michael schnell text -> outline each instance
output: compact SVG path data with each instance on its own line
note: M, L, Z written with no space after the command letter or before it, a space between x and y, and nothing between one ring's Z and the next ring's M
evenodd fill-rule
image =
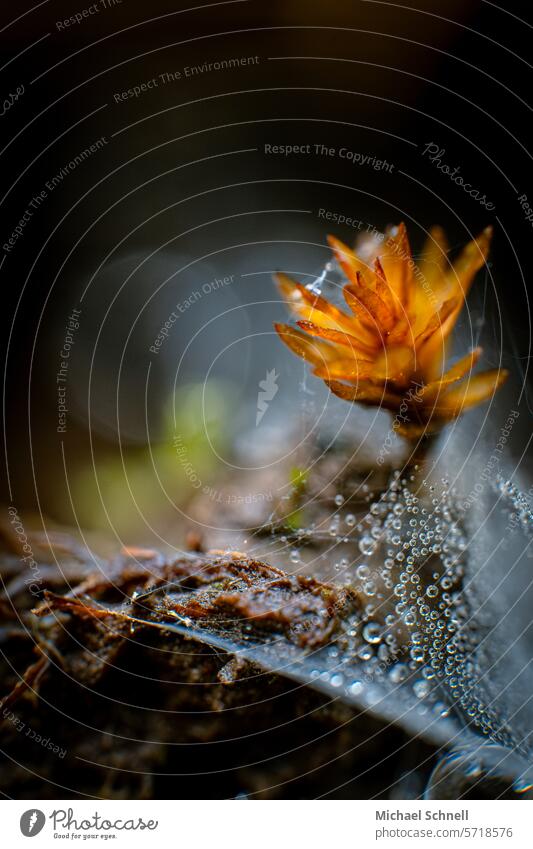
M381 821L420 821L424 820L455 821L468 821L469 817L469 810L463 809L456 811L425 809L419 809L412 811L388 810L376 810L376 820Z

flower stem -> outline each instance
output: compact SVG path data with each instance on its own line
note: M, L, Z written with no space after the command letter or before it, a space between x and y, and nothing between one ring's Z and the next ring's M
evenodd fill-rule
M438 438L438 434L430 434L414 440L408 440L408 454L402 470L403 475L407 477L414 477L415 488L418 489L426 474L429 463L429 458Z

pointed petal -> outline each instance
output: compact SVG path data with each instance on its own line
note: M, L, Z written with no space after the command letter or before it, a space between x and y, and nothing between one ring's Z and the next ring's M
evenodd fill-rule
M389 345L395 345L403 343L414 349L415 345L415 337L413 331L413 325L407 316L404 316L395 322L396 324L388 336L387 343Z
M350 329L351 318L324 298L310 291L304 286L283 273L277 273L274 277L281 295L288 304L294 314L302 319L313 321L316 325L338 329Z
M294 301L299 302L302 298L300 288L300 284L283 272L278 272L274 274L274 279L281 294L285 301L286 301L290 304Z
M401 222L397 227L390 228L387 232L387 237L378 252L379 258L387 280L397 300L401 304L406 305L408 288L412 277L413 265L412 255L405 224Z
M441 395L435 408L433 414L441 418L451 419L456 417L471 407L475 406L492 397L495 393L506 380L508 373L505 369L494 369L474 376L460 384L457 388L452 389Z
M346 302L352 313L350 318L351 326L349 332L352 333L362 340L368 347L375 348L379 343L380 330L376 326L376 322L361 305L357 300L354 288L351 284L347 284L343 289L343 295Z
M389 332L393 329L395 322L393 314L378 294L370 289L370 288L360 284L357 288L350 286L344 287L343 292L349 307L363 322L381 336ZM360 274L358 279L361 281Z
M429 338L423 350L420 350L420 367L424 372L427 380L434 380L442 367L445 346L442 342L448 337L454 326L463 306L465 297L477 271L484 265L488 254L492 232L492 227L487 227L478 238L468 244L454 264L452 270L446 275L447 291L454 291L457 304L446 319L442 319L440 328L436 330L433 338ZM451 298L445 303L450 304Z
M443 304L442 308L434 315L425 329L416 340L417 358L416 367L426 383L434 382L441 376L449 347L448 338L453 328L457 315L457 298L453 298Z
M397 257L399 261L395 277L391 279L391 284L396 293L399 301L403 304L407 303L413 283L413 266L414 268L413 256L407 233L407 229L403 221L399 224L397 234L391 238L391 245L393 246L392 253Z
M360 360L346 357L317 367L312 371L314 375L328 381L334 379L338 379L352 381L358 381L365 380L375 381L374 374L374 367L372 362Z
M371 362L355 358L342 358L315 369L314 374L324 379L338 378L351 381L364 379L374 383L383 383L387 381L406 383L411 375L414 358L413 351L403 345L395 348L387 348Z
M336 345L341 345L350 348L354 356L356 355L361 359L371 359L374 355L374 350L352 334L326 328L317 325L310 321L298 321L297 324L301 329L310 334L324 339Z
M477 272L485 263L488 255L493 228L488 226L479 236L465 247L453 265L452 269L446 276L450 289L456 292L459 301L454 311L448 320L445 335L449 333L454 326L462 309L467 294Z
M465 298L477 272L485 264L489 251L493 231L493 227L487 227L478 237L467 244L455 261L447 277L455 291Z
M329 234L327 238L330 246L334 252L335 258L351 282L358 286L357 273L369 279L369 268L344 242Z
M325 380L326 384L333 393L342 399L363 404L369 406L382 407L393 411L397 411L401 403L401 397L385 391L384 388L362 380L356 386L344 384L335 380Z
M424 343L431 341L431 337L438 335L440 344L442 347L442 342L454 326L449 320L454 315L458 302L458 297L448 299L431 317L423 331L418 334L416 338L416 345L419 349Z
M471 351L455 363L444 375L440 382L443 383L445 382L449 383L454 382L460 379L476 365L482 353L482 348L478 346Z
M424 318L439 309L443 304L457 293L456 287L452 285L446 275L450 268L448 257L449 246L442 228L438 227L431 227L414 275L413 285L410 290L408 309L409 313L412 317L416 335L424 325Z
M426 401L435 397L440 393L443 388L463 378L467 372L471 371L478 361L482 351L482 347L477 347L462 358L453 366L439 379L431 382L426 385L421 392Z
M391 288L388 282L382 265L378 257L374 262L374 268L376 284L376 293L386 305L392 315L401 315L403 311L403 305L399 303L397 297Z
M383 380L389 380L401 383L406 383L413 373L415 361L414 352L409 346L401 345L396 346L387 346L376 358L374 364L374 373L375 377Z
M275 323L274 326L281 339L295 354L316 366L321 365L336 358L337 354L334 347L326 343L315 340L298 330L286 324Z
M442 287L445 282L444 272L449 268L448 256L449 246L442 227L434 226L430 230L418 263L418 267L420 274L417 288L425 299L432 298L436 301L441 302L449 298L451 294Z

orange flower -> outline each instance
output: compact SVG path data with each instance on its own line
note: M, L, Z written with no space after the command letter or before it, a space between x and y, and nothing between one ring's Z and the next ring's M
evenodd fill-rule
M447 259L448 247L442 230L436 227L431 230L419 265L413 261L404 223L377 237L370 237L357 253L331 235L328 240L347 279L343 292L350 314L283 274L276 275L278 287L297 320L300 330L285 324L275 324L277 332L292 351L312 364L314 374L324 380L333 393L344 399L370 406L379 406L401 415L398 425L399 432L411 438L438 431L445 423L492 396L508 376L504 369L496 369L472 375L472 370L481 355L481 348L474 348L445 372L444 367L449 338L476 272L485 264L493 228L487 228L465 247L452 266Z

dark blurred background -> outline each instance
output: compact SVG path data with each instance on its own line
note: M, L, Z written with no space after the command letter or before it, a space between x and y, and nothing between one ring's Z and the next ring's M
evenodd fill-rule
M176 2L45 2L34 8L24 0L0 11L2 47L2 245L6 244L27 209L32 213L9 250L1 250L6 456L9 468L1 499L29 512L39 510L57 522L113 532L138 541L158 534L158 516L190 497L191 487L172 440L182 433L196 472L208 483L233 466L238 437L255 427L257 384L272 367L280 374L277 406L263 422L267 429L306 398L301 365L282 348L271 327L285 313L271 281L271 271L283 268L306 282L319 274L329 256L325 240L328 230L353 243L358 228L322 220L319 209L359 220L363 229L406 221L416 255L431 224L443 224L455 249L490 223L496 226L490 267L479 275L465 319L466 334L485 344L485 366L507 365L514 375L500 401L502 421L516 404L524 412L511 445L518 462L531 429L526 389L530 344L529 279L533 230L522 204L533 201L528 135L531 26L526 5L453 0L402 5L371 0L327 3L280 0L200 4L191 10ZM66 431L58 434L57 374L71 310L81 310L68 361ZM442 162L455 168L490 206L468 195L423 154L429 142L444 150ZM309 145L309 152L286 155L265 152L265 145ZM156 353L149 350L177 304L179 314ZM342 148L370 158L374 164L356 164L338 154ZM315 152L314 144L335 150L332 156ZM102 138L94 152L75 159ZM61 23L78 14L80 22Z

